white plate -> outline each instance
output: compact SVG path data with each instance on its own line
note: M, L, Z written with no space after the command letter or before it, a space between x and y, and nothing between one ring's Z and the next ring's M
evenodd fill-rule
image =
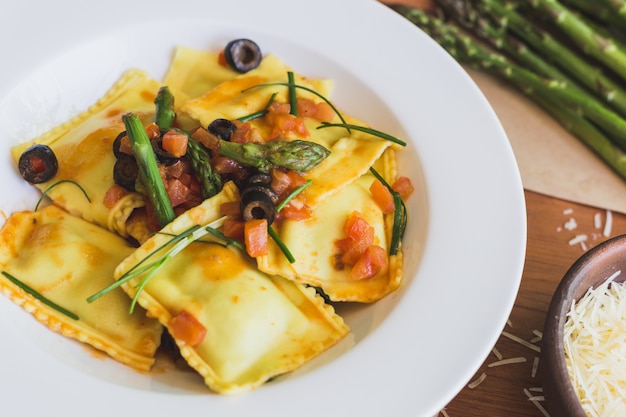
M0 377L2 412L14 415L102 416L139 414L154 417L188 414L222 416L262 415L285 416L433 416L464 387L494 345L514 303L520 281L526 242L525 203L517 167L505 133L484 97L456 63L420 31L386 7L372 0L318 0L308 4L277 0L175 1L154 0L89 2L74 0L35 2L28 0L5 5L0 16L0 39L4 61L0 67L0 131L2 155L0 209L7 213L19 208L32 208L36 194L18 178L8 158L9 146L43 132L93 103L126 68L139 67L161 78L176 44L200 48L217 48L234 37L254 38L266 52L275 53L298 71L310 76L334 78L337 85L332 99L341 108L383 130L409 140L400 160L401 173L410 176L418 189L409 202L410 225L405 239L406 279L401 289L375 305L339 309L354 330L346 341L298 372L278 379L253 392L228 398L210 393L195 375L168 371L144 375L130 370L46 329L5 298L0 296Z

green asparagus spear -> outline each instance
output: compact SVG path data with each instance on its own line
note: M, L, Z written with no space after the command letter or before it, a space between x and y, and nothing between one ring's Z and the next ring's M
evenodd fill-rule
M476 42L472 38L465 34L456 26L445 23L439 19L428 15L421 10L415 9L408 15L411 21L420 27L438 42L459 61L482 69L505 79L509 81L527 95L541 103L545 102L556 103L562 107L568 106L569 111L580 113L599 126L598 130L602 130L621 151L615 150L615 155L626 149L626 135L622 132L626 125L626 121L614 113L600 106L587 95L574 90L566 83L543 78L513 63L505 57ZM626 172L621 176L626 176Z
M595 126L579 114L566 107L560 105L560 103L545 99L538 99L539 104L556 120L567 130L580 140L584 144L588 147L607 164L610 168L624 180L626 180L626 153L615 145L609 138Z
M202 195L204 199L210 198L221 190L222 186L221 176L213 171L210 161L210 155L207 149L201 144L188 135L187 156L191 163L193 171L195 172L200 182L202 191Z
M597 0L593 1L587 0L562 0L562 3L576 10L580 13L588 16L606 25L621 29L626 29L626 17L625 10L622 9L621 13L616 13L614 9L615 5L611 4L611 1L603 0ZM611 0L616 3L615 0ZM625 3L622 0L621 3Z
M158 168L155 155L149 139L144 127L141 121L137 115L130 113L126 113L122 117L139 169L139 177L154 208L159 224L164 226L174 219L175 215Z
M562 70L567 72L580 83L598 94L604 102L609 104L622 115L626 117L626 90L598 67L588 62L553 36L547 31L530 21L513 8L506 5L500 0L476 0L474 9L470 0L437 0L448 11L453 13L456 20L462 23L464 27L470 28L480 16L491 16L501 30L509 29L526 42L535 50L543 56L545 60L559 66ZM457 4L462 3L462 7Z
M174 108L174 97L167 86L164 86L160 88L154 101L155 105L155 111L154 122L158 125L161 130L165 130L171 128L176 116Z
M614 70L617 75L626 81L626 51L619 47L612 38L603 36L596 31L582 19L566 7L556 0L524 0L529 2L538 10L543 12L544 16L550 19L554 24L558 28L579 46L581 50L597 59L608 67Z
M277 140L262 144L250 143L237 143L225 141L220 141L220 154L236 161L243 165L255 167L262 172L268 172L271 167L281 167L300 172L306 172L318 165L324 159L330 154L329 150L322 146L313 142L300 140L288 141L281 141Z

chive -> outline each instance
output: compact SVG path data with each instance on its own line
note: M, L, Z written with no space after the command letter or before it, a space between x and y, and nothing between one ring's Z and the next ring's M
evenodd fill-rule
M212 228L221 224L226 217L223 217L204 227L197 225L191 227L180 234L173 237L150 253L134 266L125 273L114 283L88 298L87 301L91 302L123 284L140 275L147 273L147 275L141 278L140 282L135 288L136 292L132 300L129 313L132 313L137 302L141 292L156 273L170 260L192 243L196 241L210 233ZM145 263L151 258L169 246L171 246L166 252L158 256L156 260L150 263Z
M393 142L402 146L407 146L406 142L403 141L393 136L388 134L381 131L366 127L352 124L340 123L329 123L325 122L321 125L316 128L321 129L331 127L342 127L348 129L352 129L364 132L378 137Z
M2 275L6 277L10 281L17 286L43 303L48 306L65 315L75 320L79 320L79 317L75 314L53 302L26 284L16 278L5 271L2 271Z
M279 85L284 86L295 89L301 89L309 92L315 95L321 99L329 105L337 115L343 123L348 131L350 133L350 129L343 116L330 100L329 100L321 94L314 90L308 87L297 84L286 83L282 82L276 82L272 83L261 83L243 90L241 91L244 92L254 88L269 86L274 86Z
M206 231L221 239L225 241L226 242L226 246L233 246L241 250L245 251L245 247L238 241L234 239L228 237L218 230L214 228L206 226Z
M280 211L292 200L299 194L314 183L313 182L312 180L309 180L291 192L280 204L276 206L276 211Z
M263 117L264 116L269 112L269 108L274 101L278 93L274 92L276 93L273 93L265 107L261 110L239 118L237 120L243 123L252 120Z
M275 242L281 250L287 259L290 263L294 263L295 259L292 254L288 248L279 236L277 232L270 226L268 226L268 231L270 235Z
M64 179L57 182L56 182L49 187L45 190L44 190L35 207L34 211L37 211L39 207L43 200L49 192L50 191L54 188L62 183L71 183L77 186L82 192L89 203L91 203L91 199L89 197L87 193L82 186L75 181L73 180L68 179Z
M399 193L393 189L373 167L370 167L370 171L392 194L394 201L394 217L389 254L392 255L397 255L401 241L405 233L407 222L407 211L406 206Z
M168 246L177 243L191 234L196 230L200 228L200 226L196 225L180 234L176 235L150 253L128 271L114 283L108 286L87 298L87 301L91 303L102 296L119 287L136 276L154 267L159 261L154 262L142 267L147 261Z
M287 75L288 75L289 100L290 108L290 114L297 117L298 115L297 103L297 99L294 74L292 71L288 71Z

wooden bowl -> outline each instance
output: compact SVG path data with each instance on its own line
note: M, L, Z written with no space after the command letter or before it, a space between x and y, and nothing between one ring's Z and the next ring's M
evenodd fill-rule
M546 405L551 417L588 417L581 405L568 374L564 351L564 325L573 301L578 301L587 291L591 287L596 288L608 279L617 271L624 271L614 281L619 282L626 280L626 235L621 235L608 240L591 249L578 259L567 272L554 293L546 318L543 336L540 366Z

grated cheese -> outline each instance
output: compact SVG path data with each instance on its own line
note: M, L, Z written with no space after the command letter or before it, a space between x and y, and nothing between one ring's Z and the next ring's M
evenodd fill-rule
M531 377L534 378L535 378L538 370L539 362L540 358L536 356L535 358L534 356L533 364L531 372Z
M595 289L591 288L577 303L573 304L566 317L564 340L566 360L570 377L583 407L588 416L626 416L626 284L612 282L622 271L617 271L606 281Z
M508 332L504 331L503 330L502 335L524 346L537 352L538 352L542 351L540 347L529 342Z
M542 406L541 402L545 399L543 396L534 396L530 390L525 388L524 392L528 398L529 401L533 402L533 403L542 414L546 417L550 417L550 416L546 409Z
M612 213L609 209L608 211L607 209L606 214L605 224L603 232L604 237L608 237L611 235L612 227Z
M577 228L579 226L574 218L570 218L564 225L564 227L566 230L571 231Z
M596 229L600 229L601 227L601 213L598 212L594 214L594 225Z
M504 359L493 362L492 362L487 365L489 368L499 366L526 362L526 358L524 357L516 357L512 358Z
M482 372L480 376L473 381L468 384L468 388L470 389L474 389L480 385L486 378L487 377L486 373Z
M569 245L574 245L585 242L587 240L588 236L585 234L580 234L569 240Z

